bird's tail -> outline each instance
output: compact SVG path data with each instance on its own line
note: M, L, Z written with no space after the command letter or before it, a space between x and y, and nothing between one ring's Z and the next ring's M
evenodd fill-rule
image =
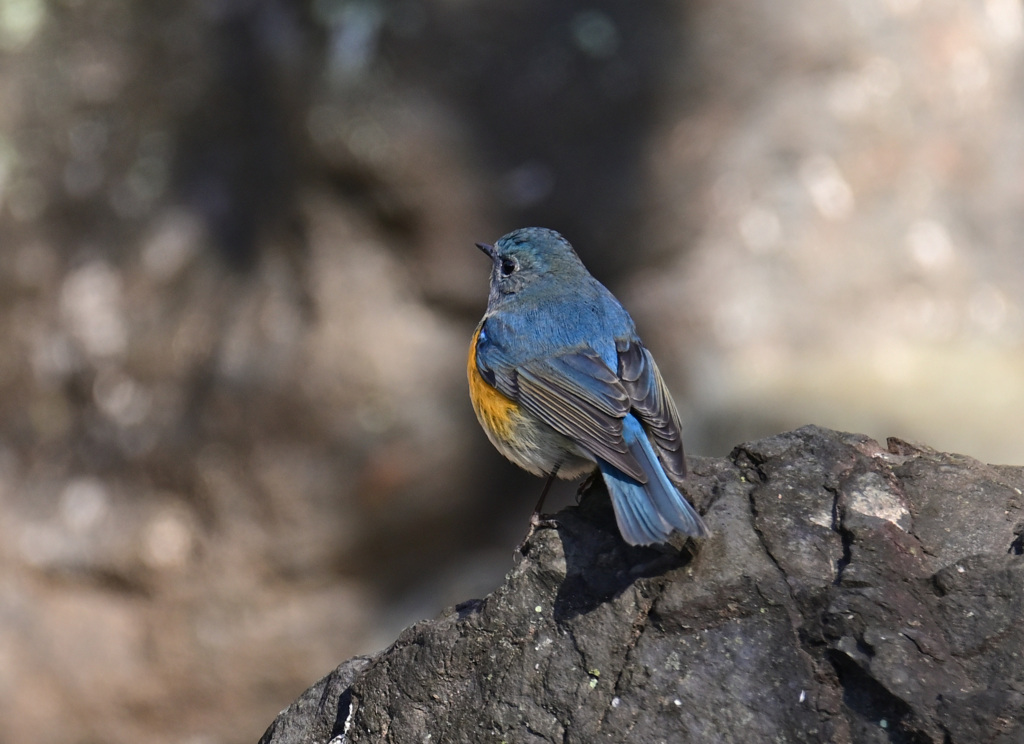
M710 533L700 516L668 478L640 423L631 415L624 420L624 435L631 453L640 464L647 478L647 483L641 483L609 464L599 459L598 464L612 501L619 529L625 540L632 545L645 545L665 542L674 530L693 537L705 537Z

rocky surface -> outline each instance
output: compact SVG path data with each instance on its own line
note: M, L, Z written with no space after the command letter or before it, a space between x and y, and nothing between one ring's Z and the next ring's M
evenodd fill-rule
M1023 469L993 466L890 439L887 448L863 436L807 427L737 447L727 459L694 459L690 492L715 534L702 545L666 551L627 547L617 536L605 494L598 487L534 534L503 585L483 600L468 600L430 621L411 626L377 657L349 660L307 692L272 724L261 744L329 742L595 742L892 742L935 743L1018 742L1023 739L1024 641Z

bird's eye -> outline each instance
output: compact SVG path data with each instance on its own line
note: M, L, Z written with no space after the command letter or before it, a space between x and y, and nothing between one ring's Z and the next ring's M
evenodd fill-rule
M503 258L501 261L500 269L502 276L509 276L518 269L518 262L513 258Z

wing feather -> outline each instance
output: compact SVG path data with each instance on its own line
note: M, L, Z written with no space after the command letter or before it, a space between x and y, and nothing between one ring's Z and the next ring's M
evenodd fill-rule
M604 460L641 483L648 480L640 463L630 451L623 434L623 418L632 411L638 417L671 481L678 485L685 479L686 471L678 412L652 356L638 339L624 339L617 342L618 369L613 369L593 348L586 346L561 355L514 363L482 334L478 346L477 365L485 379L557 431L576 442L581 448Z
M630 452L622 434L623 418L629 412L630 400L617 376L592 349L585 349L547 359L529 361L517 367L518 402L557 431L575 441L581 448L606 461L640 482L645 483L647 478L640 464Z
M639 340L625 340L616 344L619 355L619 374L624 388L630 397L632 407L643 424L668 475L676 485L680 485L685 478L687 470L682 444L681 427L678 411L652 356Z

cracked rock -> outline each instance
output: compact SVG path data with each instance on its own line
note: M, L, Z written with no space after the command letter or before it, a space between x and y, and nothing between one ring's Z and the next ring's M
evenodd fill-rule
M627 547L618 536L608 499L599 486L534 534L503 585L483 600L471 600L403 632L392 646L373 658L348 661L308 691L273 723L260 744L387 742L874 742L964 744L1024 741L1024 625L1024 559L1019 548L1024 469L992 466L891 440L886 448L865 437L809 427L740 446L726 459L693 458L689 494L714 532L710 540L666 550Z

